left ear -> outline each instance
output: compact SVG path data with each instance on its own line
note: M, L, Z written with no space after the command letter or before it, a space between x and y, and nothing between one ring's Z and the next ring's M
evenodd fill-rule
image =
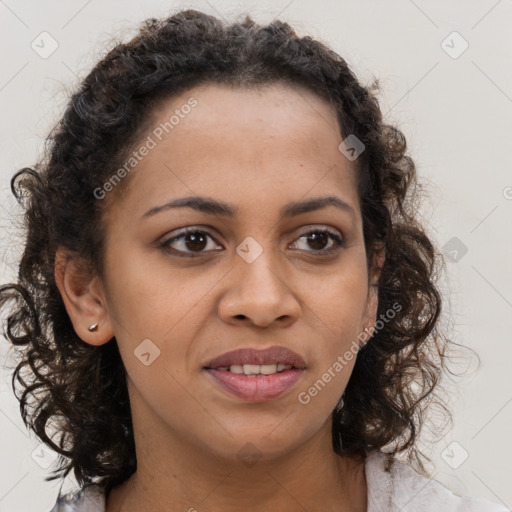
M370 270L368 294L366 306L361 324L361 332L371 328L374 326L377 318L378 302L378 283L385 260L385 246L384 242L377 242L374 246L374 252ZM360 344L362 346L367 342L364 342Z

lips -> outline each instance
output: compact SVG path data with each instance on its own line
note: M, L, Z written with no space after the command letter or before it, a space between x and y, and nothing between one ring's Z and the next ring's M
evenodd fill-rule
M306 368L305 362L301 356L294 352L282 346L273 346L265 350L249 349L239 349L228 352L221 355L208 362L204 367L206 369L215 369L225 367L229 367L232 365L265 365L282 364L287 366L291 366L296 369L302 369Z
M276 399L284 395L297 385L306 367L304 359L296 353L282 346L273 346L266 349L239 349L225 353L208 362L203 368L204 373L225 392L245 401L264 401Z
M289 392L296 386L305 370L303 369L290 369L270 375L250 375L231 373L233 372L214 369L205 369L205 374L225 392L232 396L245 401L260 402L277 399L283 396Z

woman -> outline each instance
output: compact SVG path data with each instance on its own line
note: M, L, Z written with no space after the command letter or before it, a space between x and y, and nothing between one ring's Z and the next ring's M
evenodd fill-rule
M384 123L372 88L363 88L342 58L310 37L299 38L290 26L278 21L262 27L249 18L231 25L189 9L164 20L148 19L131 42L118 45L95 66L71 99L62 120L51 135L47 157L33 168L22 169L12 179L12 191L26 206L27 238L17 283L2 287L2 301L19 298L7 321L7 338L25 351L12 379L26 388L21 400L24 422L59 455L60 466L48 480L65 476L72 470L82 489L72 497L60 495L52 511L331 510L335 511L448 510L500 511L504 508L487 500L457 496L429 477L418 457L417 437L444 366L447 340L438 328L442 300L434 280L441 257L416 218L415 168L401 131ZM40 408L28 414L29 395L37 396ZM419 471L394 457L406 453ZM30 383L20 375L30 367Z

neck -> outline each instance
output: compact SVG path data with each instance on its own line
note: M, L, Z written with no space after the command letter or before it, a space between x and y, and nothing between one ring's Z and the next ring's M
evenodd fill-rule
M136 411L132 402L132 418L145 418L144 425L133 421L137 460L137 471L123 484L112 489L107 498L107 512L133 512L141 510L150 510L154 512L179 510L192 512L207 510L211 512L247 510L254 512L273 511L294 512L309 510L318 510L342 512L367 510L367 490L363 459L342 457L332 451L331 428L332 417L327 421L318 432L305 443L277 457L265 460L241 458L227 460L214 453L206 446L192 443L175 432L170 435L169 426L164 424L147 409Z

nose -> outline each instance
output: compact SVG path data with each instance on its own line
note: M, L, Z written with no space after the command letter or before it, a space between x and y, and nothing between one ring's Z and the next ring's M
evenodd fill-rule
M273 261L268 251L263 251L254 261L248 262L241 258L235 263L235 267L229 274L229 287L222 297L219 304L219 315L225 322L234 324L242 321L260 327L265 327L276 321L282 326L289 326L299 318L301 306L295 292L290 273L280 265Z

